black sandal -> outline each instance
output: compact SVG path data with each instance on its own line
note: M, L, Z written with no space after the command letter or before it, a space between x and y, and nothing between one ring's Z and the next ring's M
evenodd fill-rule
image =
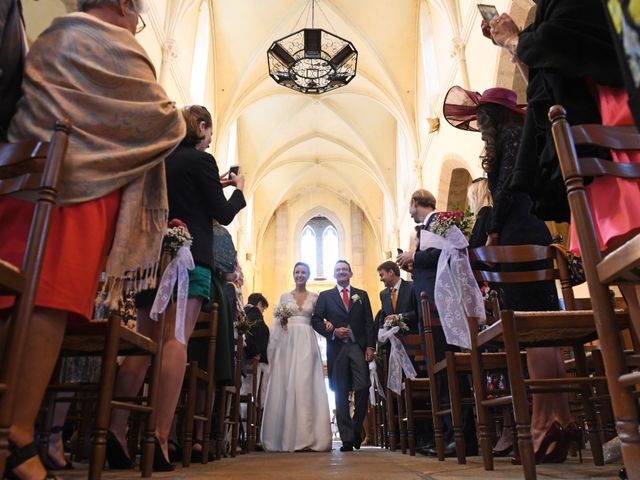
M8 480L20 480L20 478L12 471L32 458L38 456L38 452L33 442L22 447L18 447L13 445L10 446L10 454L7 458L4 474L4 478ZM58 477L48 471L43 479L44 480L56 480Z

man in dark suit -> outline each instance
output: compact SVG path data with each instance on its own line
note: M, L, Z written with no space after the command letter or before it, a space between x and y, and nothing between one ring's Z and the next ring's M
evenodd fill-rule
M380 292L380 299L383 312L381 323L377 328L382 328L389 315L402 314L405 322L409 328L410 333L418 333L416 299L413 289L413 284L400 278L400 270L397 264L392 261L385 261L376 268L381 281L385 285L385 289Z
M371 307L367 292L350 286L350 280L353 274L349 262L339 259L334 268L334 276L338 286L320 293L312 317L313 328L319 333L327 338L327 354L328 374L330 386L335 393L336 401L336 417L341 440L343 445L339 450L345 452L360 448L363 422L367 410L368 390L370 385L368 363L374 359L376 337ZM354 391L355 403L354 416L351 416L349 408L349 392Z
M245 346L244 350L245 356L248 359L260 356L260 363L268 364L267 353L270 332L269 327L265 324L263 314L269 305L267 299L260 293L251 293L248 298L248 303L244 308L246 316L253 324L249 333L245 339Z
M431 225L436 216L436 200L432 193L424 189L419 189L413 193L410 202L409 212L414 221L419 224L416 248L416 252L406 252L399 254L396 260L400 267L406 268L412 263L413 284L416 300L419 306L421 292L426 292L429 301L434 302L434 293L438 261L442 250L434 248L420 248L420 234L422 230L430 231ZM463 413L465 441L467 445L465 455L477 455L477 442L472 411L465 407ZM457 347L447 344L442 327L434 327L432 331L435 354L435 362L443 361L446 351L459 351ZM456 456L451 416L446 414L442 419L442 430L446 456ZM438 375L437 380L440 402L449 403L449 390L446 375ZM461 396L471 396L470 386L467 376L459 376ZM422 334L422 309L418 308L419 321L418 325ZM435 455L435 449L429 448L427 452Z

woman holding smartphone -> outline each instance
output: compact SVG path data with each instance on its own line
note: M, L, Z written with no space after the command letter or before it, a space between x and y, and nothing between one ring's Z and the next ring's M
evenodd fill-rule
M242 191L244 184L244 175L231 173L228 179L221 180L214 157L205 151L209 146L212 136L212 118L206 107L195 105L183 108L182 113L187 126L186 136L177 148L165 160L170 219L179 219L184 222L193 238L191 250L196 269L189 271L189 288L185 322L184 340L188 341L203 303L209 302L209 298L213 265L213 232L212 227L214 220L227 226L246 204ZM168 309L159 388L154 471L172 471L174 466L169 462L168 441L172 422L184 376L187 357L187 345L176 338L175 326L176 312L174 304ZM132 468L133 463L126 450L126 430L129 411L114 410L107 441L107 458L111 469ZM114 396L128 397L136 395L144 380L148 364L147 357L127 357L118 373ZM154 323L148 318L155 295L155 290L144 292L136 299L138 310L138 330L149 336ZM223 192L223 186L232 185L237 188L227 201Z

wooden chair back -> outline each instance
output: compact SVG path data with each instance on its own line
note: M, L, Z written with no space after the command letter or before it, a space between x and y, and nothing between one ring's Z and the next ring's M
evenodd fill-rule
M566 310L575 310L575 298L571 284L571 280L566 258L555 248L551 246L535 245L515 245L513 246L486 246L469 249L469 258L474 270L473 271L475 277L478 282L488 282L494 284L501 284L526 283L542 281L559 281ZM518 271L496 271L495 264L507 265L512 264L518 264Z
M16 300L9 321L9 327L0 351L0 471L4 471L4 461L8 453L8 432L12 422L13 410L19 367L34 305L53 210L57 197L59 179L67 149L71 124L67 119L56 121L53 135L50 143L31 141L12 144L0 144L0 178L4 191L36 203L32 219L22 264L20 269L7 263L0 263L0 294L16 295ZM25 180L29 173L30 182ZM41 182L36 183L38 174Z

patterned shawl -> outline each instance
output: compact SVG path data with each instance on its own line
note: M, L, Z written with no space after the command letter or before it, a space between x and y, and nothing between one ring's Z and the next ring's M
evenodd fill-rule
M59 205L71 205L103 197L117 189L122 189L121 201L115 235L106 265L108 298L106 303L113 305L118 301L126 280L133 280L131 287L137 291L153 286L168 212L164 159L184 137L185 128L182 116L156 80L155 70L145 51L130 32L85 13L73 13L54 20L51 26L37 39L27 57L23 85L23 96L10 126L9 135L11 141L30 139L49 140L55 119L65 117L72 121L70 142L61 177L58 201ZM39 178L28 178L20 182L24 188L39 183ZM5 190L0 182L0 193Z

